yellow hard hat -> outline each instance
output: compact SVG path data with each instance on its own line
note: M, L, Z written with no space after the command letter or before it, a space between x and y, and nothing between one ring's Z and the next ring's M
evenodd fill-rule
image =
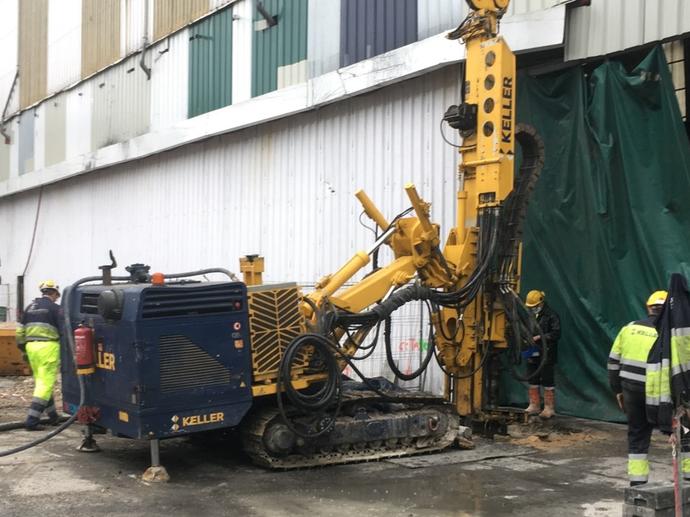
M527 295L525 305L529 308L534 307L544 302L545 297L545 293L543 291L535 290L531 290Z
M59 295L59 285L53 280L43 280L39 285L39 289L41 292L45 292L47 290L53 290L57 292Z
M666 300L668 295L667 291L660 290L652 293L649 297L646 303L647 306L659 305L663 305Z

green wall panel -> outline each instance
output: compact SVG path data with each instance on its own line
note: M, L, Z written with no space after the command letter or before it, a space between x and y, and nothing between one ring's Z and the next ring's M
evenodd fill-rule
M278 89L278 69L283 66L293 64L307 59L307 22L308 0L265 0L263 4L267 12L276 18L278 24L266 28L263 16L256 9L254 16L255 23L253 41L252 86L252 95L257 96Z
M232 104L232 8L227 8L194 25L190 28L189 83L189 93L188 114L189 118Z

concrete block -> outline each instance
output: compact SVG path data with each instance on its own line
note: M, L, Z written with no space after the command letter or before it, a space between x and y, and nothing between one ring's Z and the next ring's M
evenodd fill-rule
M622 515L624 517L676 517L674 508L656 509L639 506L636 505L624 504ZM690 507L686 505L683 509L683 517L690 517Z
M649 483L625 489L625 503L627 505L654 510L673 509L675 503L674 494L674 487L672 483L666 482L664 483ZM682 491L683 501L686 507L690 508L690 483L684 483Z

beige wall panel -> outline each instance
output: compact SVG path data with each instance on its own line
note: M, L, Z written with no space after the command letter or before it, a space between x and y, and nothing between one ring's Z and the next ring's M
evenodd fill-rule
M47 39L48 17L48 0L22 0L19 4L19 43L18 47L20 82L20 107L24 108L38 101L46 96L47 88Z
M66 94L61 94L49 100L45 105L45 166L50 166L65 160L65 154L66 140L65 136L66 120Z
M84 78L117 61L120 57L120 42L121 4L120 0L83 0L82 7L82 65L81 76Z
M203 15L209 11L209 0L155 0L154 9L154 40L161 38L170 33L180 28Z

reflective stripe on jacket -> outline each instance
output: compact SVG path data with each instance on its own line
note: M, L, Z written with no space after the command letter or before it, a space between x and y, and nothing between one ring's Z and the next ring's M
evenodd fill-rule
M62 324L61 326L60 306L55 303L48 297L37 298L27 307L18 323L16 331L16 338L18 346L23 350L25 349L25 343L33 341L59 341Z
M647 319L633 322L622 328L612 345L607 364L611 389L616 393L622 393L622 385L631 390L644 391L647 362L648 355L657 337L657 333L654 323L654 318L648 317Z

